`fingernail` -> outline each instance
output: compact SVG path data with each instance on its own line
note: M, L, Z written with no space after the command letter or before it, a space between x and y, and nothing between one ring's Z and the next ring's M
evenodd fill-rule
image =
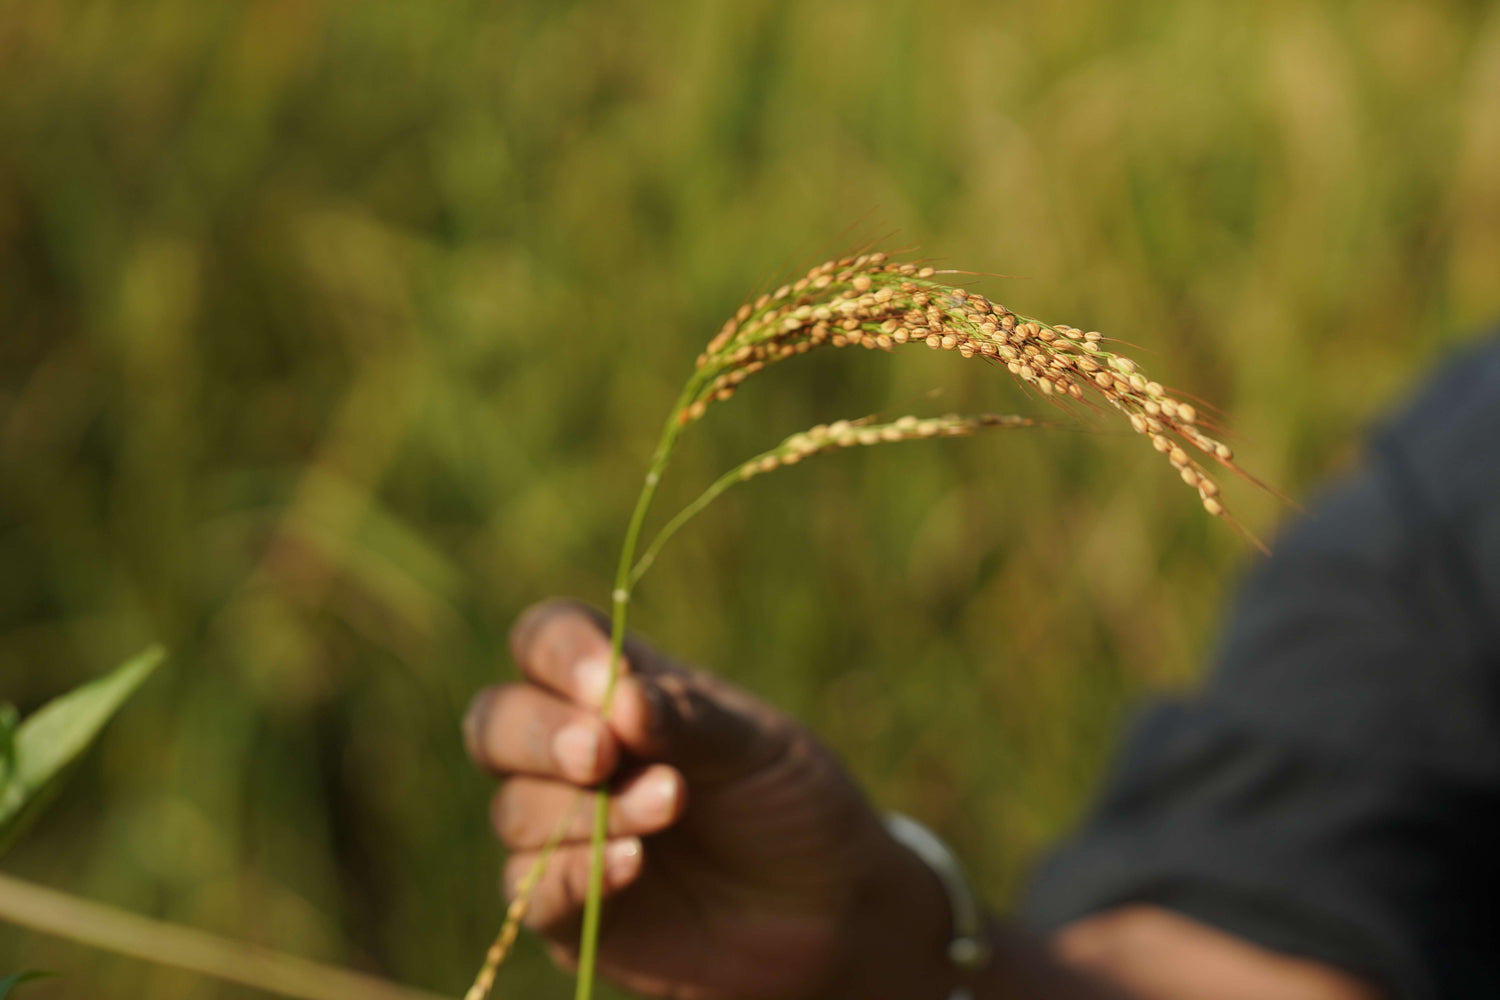
M664 823L674 813L679 793L679 783L676 776L668 771L652 775L644 780L632 796L632 810L638 820L648 823Z
M575 684L579 696L584 703L594 707L602 706L606 689L609 687L610 665L608 659L598 658L590 658L578 662L574 667Z
M631 837L612 841L606 845L605 858L606 873L610 882L616 884L630 879L639 868L642 856L642 845L638 838Z
M588 782L596 779L599 766L599 735L592 726L580 723L564 727L555 735L552 747L555 759L566 777L582 782Z

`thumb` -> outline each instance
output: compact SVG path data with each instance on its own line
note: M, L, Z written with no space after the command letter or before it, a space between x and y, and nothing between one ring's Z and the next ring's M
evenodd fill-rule
M621 699L622 710L615 730L628 751L639 758L670 764L695 785L729 783L764 769L785 754L799 728L788 717L740 689L703 672L647 660L636 654L631 661L637 669L621 683L639 693L638 697Z
M665 763L679 770L691 785L727 783L758 771L785 754L801 727L780 711L734 685L705 672L681 665L636 635L627 632L623 642L623 661L611 705L610 727L627 751L640 760ZM602 635L608 636L611 622L604 611L572 602L566 609L589 618Z
M788 716L736 686L703 671L680 665L634 634L626 634L623 647L624 663L609 725L629 753L642 760L665 763L679 770L693 784L730 782L760 770L785 753L800 727ZM609 626L603 613L589 609L603 631Z

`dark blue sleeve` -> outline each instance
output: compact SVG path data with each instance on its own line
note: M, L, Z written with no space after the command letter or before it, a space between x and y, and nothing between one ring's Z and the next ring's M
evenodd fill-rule
M1324 961L1369 977L1401 998L1500 997L1500 501L1500 342L1491 342L1456 359L1394 420L1375 435L1362 469L1318 501L1247 580L1205 688L1190 700L1156 705L1138 720L1093 811L1080 830L1039 867L1023 907L1023 918L1042 932L1119 903L1148 902L1168 907L1275 950Z

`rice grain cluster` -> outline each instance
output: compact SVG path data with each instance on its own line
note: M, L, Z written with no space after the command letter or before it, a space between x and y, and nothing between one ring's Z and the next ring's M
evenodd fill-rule
M697 359L696 388L677 415L683 425L701 418L711 403L729 399L744 381L776 362L826 346L891 351L916 344L1004 366L1012 377L1056 401L1100 399L1126 416L1134 431L1145 436L1199 495L1202 506L1211 516L1226 516L1218 483L1194 457L1194 452L1238 473L1230 446L1201 429L1197 408L1149 378L1132 359L1116 351L1102 333L1046 323L1017 313L981 295L941 282L934 267L893 261L880 252L827 261L797 280L740 307Z

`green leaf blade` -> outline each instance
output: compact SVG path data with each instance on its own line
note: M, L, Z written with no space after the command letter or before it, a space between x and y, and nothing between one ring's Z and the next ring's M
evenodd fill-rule
M125 701L144 682L165 658L165 650L155 645L101 677L47 703L13 730L10 749L11 759L0 784L0 855L5 852L24 828L38 814L58 788L69 766L78 759Z

